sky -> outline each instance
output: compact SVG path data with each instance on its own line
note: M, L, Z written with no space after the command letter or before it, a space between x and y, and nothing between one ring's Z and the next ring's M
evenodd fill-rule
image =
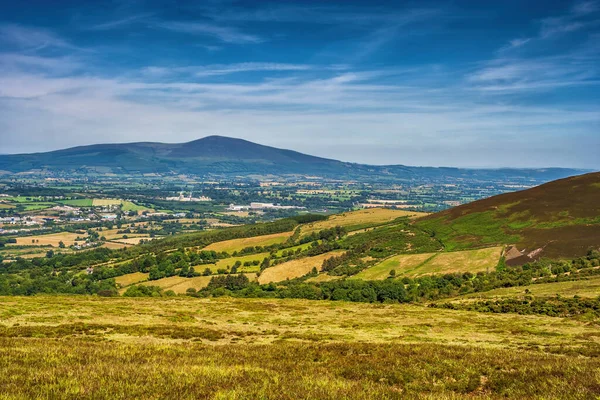
M24 2L3 0L0 5L0 153L32 153L88 144L146 141L181 143L212 135L236 137L319 156L360 163L471 167L568 167L600 169L600 0L566 1L350 1L136 1L32 0Z

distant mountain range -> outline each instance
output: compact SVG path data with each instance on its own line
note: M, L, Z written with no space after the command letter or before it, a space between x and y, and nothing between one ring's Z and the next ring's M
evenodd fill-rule
M122 144L102 144L83 146L43 153L8 155L0 155L0 172L15 173L32 171L56 173L99 174L109 173L116 174L184 174L200 176L297 175L313 175L329 178L379 180L395 180L463 178L485 180L492 180L517 178L539 182L543 182L578 174L585 171L562 168L534 169L470 169L423 167L413 167L401 165L376 166L344 162L312 156L293 151L261 145L240 139L217 136L210 136L187 143L171 144L146 142Z
M441 240L446 246L446 250L455 250L484 247L503 244L516 245L506 255L507 263L515 265L522 264L541 257L558 258L569 258L585 255L589 249L600 249L600 171L555 181L526 190L498 195L449 209L423 218L416 224Z

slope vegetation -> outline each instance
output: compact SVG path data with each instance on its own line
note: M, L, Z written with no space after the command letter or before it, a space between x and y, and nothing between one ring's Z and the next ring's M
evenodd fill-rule
M513 252L507 260L514 263L520 263L543 256L555 258L583 256L590 248L599 248L600 241L600 173L591 173L551 182L528 190L504 194L467 204L422 218L415 224L443 242L447 250L467 249L513 243L522 255Z

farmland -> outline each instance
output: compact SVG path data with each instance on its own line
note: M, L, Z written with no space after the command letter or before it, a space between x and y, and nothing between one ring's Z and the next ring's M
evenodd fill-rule
M395 218L406 217L415 218L426 215L423 213L389 209L376 208L374 209L367 209L335 215L326 220L308 224L302 228L301 234L307 234L325 229L332 228L336 226L343 226L349 231L361 229L393 221Z
M355 278L368 280L375 279L384 279L389 277L392 270L399 276L404 276L415 277L424 275L454 273L461 272L476 272L493 270L498 263L503 247L493 247L484 249L439 253L430 253L399 255L391 257L374 266L367 269L356 275Z
M64 233L50 234L46 235L30 236L21 237L17 238L17 245L30 245L34 244L34 240L36 246L40 246L49 245L49 246L58 247L60 242L62 242L67 246L73 245L78 237L83 239L80 241L84 241L86 236L88 236L84 234L82 235L75 233L62 232Z
M587 398L600 389L595 374L600 365L597 357L580 357L581 353L592 355L598 352L595 327L579 321L533 316L490 315L406 305L374 305L298 300L207 299L106 299L54 296L25 298L0 298L0 396L7 398L33 397L74 398L88 397L113 399L131 397L192 398L204 397L217 398L400 398L426 395L437 398L521 398L536 397Z
M241 250L247 247L254 246L269 246L275 244L280 244L286 241L294 232L283 232L285 233L280 233L246 238L229 240L215 243L206 247L205 250L211 250L230 253Z
M324 260L332 256L341 254L343 252L330 252L318 256L302 258L301 259L289 261L266 269L260 276L258 280L261 284L273 282L277 282L300 277L307 274L313 270L313 268L319 270Z

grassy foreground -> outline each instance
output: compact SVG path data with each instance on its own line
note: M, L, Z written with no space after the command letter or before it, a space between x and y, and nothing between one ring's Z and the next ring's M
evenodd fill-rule
M213 299L171 298L107 299L92 297L0 297L0 399L40 398L155 398L280 399L303 398L596 398L600 395L600 331L596 325L577 320L536 316L496 315L437 309L408 305L379 305L297 300Z

